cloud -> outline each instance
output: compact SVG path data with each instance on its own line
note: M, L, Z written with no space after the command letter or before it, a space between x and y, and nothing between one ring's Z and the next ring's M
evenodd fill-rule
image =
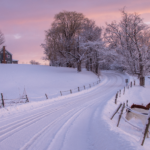
M20 39L21 37L21 35L17 34L15 34L14 37L16 39Z
M146 24L150 24L150 22L145 22Z

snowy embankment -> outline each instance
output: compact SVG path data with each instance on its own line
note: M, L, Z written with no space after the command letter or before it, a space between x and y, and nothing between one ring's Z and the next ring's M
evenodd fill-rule
M126 87L125 92L124 96L123 94L123 89L121 89L121 96L119 96L117 101L117 105L114 103L115 99L115 94L110 101L108 101L104 109L103 113L103 117L106 122L110 125L110 129L118 133L122 136L127 140L129 140L132 144L133 145L137 145L138 148L136 149L142 149L149 150L150 148L150 138L145 140L144 147L141 147L140 143L141 145L140 139L142 138L142 134L141 131L140 131L131 125L126 122L122 119L121 120L119 127L116 127L118 119L118 112L113 119L114 120L110 120L110 119L112 115L119 105L119 104L127 101L128 99L128 106L130 106L134 103L135 104L142 105L146 106L149 102L150 104L150 80L147 76L145 81L146 86L144 87L140 87L139 84L139 80L138 80L135 78L129 77L130 81L132 81L136 80L136 86L130 87L128 90ZM142 128L144 127L141 121L133 118L129 122L138 127ZM125 118L126 113L124 110L123 118L124 116Z

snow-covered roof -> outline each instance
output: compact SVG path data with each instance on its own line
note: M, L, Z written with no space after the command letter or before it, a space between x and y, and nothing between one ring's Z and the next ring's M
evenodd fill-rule
M5 49L5 51L12 55L9 51ZM0 51L0 53L3 49L3 47Z
M19 60L14 60L14 59L11 61L17 61Z

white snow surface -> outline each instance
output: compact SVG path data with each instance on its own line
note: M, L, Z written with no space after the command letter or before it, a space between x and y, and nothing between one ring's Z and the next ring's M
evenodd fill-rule
M129 90L127 87L125 90L125 94L123 94L123 89L121 89L121 96L119 96L117 101L117 105L114 103L115 99L115 94L107 103L103 111L103 119L109 124L110 128L110 130L115 131L115 132L120 134L123 138L131 142L132 144L137 146L137 150L150 150L150 138L147 138L146 137L143 148L141 145L141 140L143 136L141 131L131 125L137 126L139 128L144 129L144 126L140 120L134 118L129 121L129 123L126 122L122 119L121 119L119 127L116 127L120 111L115 116L111 121L110 119L112 115L119 105L119 104L125 102L125 104L127 99L129 108L132 104L144 105L145 107L149 102L150 104L150 78L146 77L145 80L145 87L143 87L139 86L139 81L138 79L134 77L128 76L128 78L130 82L135 80L136 81L136 85L131 88L130 86ZM124 110L123 118L126 114L126 110ZM132 125L128 124L131 123Z
M128 127L126 128L122 119L119 128L116 127L116 121L115 117L111 122L109 118L112 112L117 106L113 102L115 93L125 86L125 79L129 77L123 74L111 71L102 71L101 79L101 83L94 87L80 92L68 95L62 96L47 100L43 99L42 101L36 100L22 105L3 108L0 109L0 150L101 150L128 150L147 149L147 141L150 139L146 139L144 147L141 147L138 141L139 132L137 133L134 128ZM27 94L32 88L27 84L33 83L30 76L35 77L34 86L38 92L45 91L44 85L48 86L47 82L51 68L46 69L48 74L45 75L45 81L42 85L41 79L38 76L45 69L41 67L41 72L37 71L36 70L39 67L31 66L30 72L26 72L21 66L18 70L18 74L22 74L21 78L15 71L11 78L11 73L10 75L9 81L17 76L19 80L15 85L15 80L11 82L10 87L16 86L16 88L23 88L22 82L26 83ZM66 81L73 83L72 87L77 86L80 84L85 84L96 80L96 76L86 72L77 75L81 76L77 80L76 74L74 69L69 70L68 68L60 68L67 78ZM62 88L71 88L69 84L64 82ZM73 81L67 81L68 77L73 72ZM9 86L4 84L7 82L3 82L6 92ZM59 77L63 76L58 68ZM133 133L127 133L127 128ZM56 87L57 90L60 84L55 80L58 84ZM33 68L36 68L35 70L37 77L34 73ZM29 68L25 64L25 68ZM14 72L12 68L10 72ZM55 77L58 74L55 72ZM68 72L64 73L68 70Z
M80 73L77 73L77 69L62 67L52 67L48 66L34 65L4 64L0 64L0 93L3 93L4 97L4 99L15 99L19 97L23 94L24 89L25 87L25 89L30 101L37 101L46 99L45 94L46 93L47 94L49 98L60 96L60 91L64 91L72 89L76 89L72 92L77 91L77 87L82 87L82 90L84 85L87 86L90 84L99 80L97 76L91 72L84 70ZM69 93L69 91L67 92L63 92L63 95Z

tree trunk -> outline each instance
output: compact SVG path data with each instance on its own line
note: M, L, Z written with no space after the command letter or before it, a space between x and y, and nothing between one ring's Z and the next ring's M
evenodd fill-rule
M90 58L90 71L92 71L92 58Z
M145 77L141 76L143 77L140 77L140 86L145 86Z
M86 68L88 72L89 70L89 61L86 62Z
M99 73L99 69L98 71L99 67L99 65L100 64L96 63L95 72L97 74Z
M145 86L145 77L143 75L143 66L144 65L140 64L140 86Z
M81 62L80 60L77 64L77 71L80 72L81 72Z

